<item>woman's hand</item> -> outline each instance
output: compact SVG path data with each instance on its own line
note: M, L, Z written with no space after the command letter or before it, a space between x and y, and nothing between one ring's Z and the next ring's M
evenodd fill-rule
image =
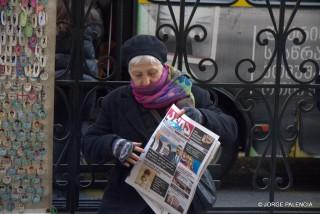
M183 116L181 115L185 114L193 120L201 124L205 123L204 122L204 117L201 112L201 111L194 107L185 107L178 113L178 117Z
M142 143L139 143L126 140L127 139L117 138L113 143L112 148L114 157L115 157L124 165L128 167L130 167L130 165L134 165L140 159L138 155L135 153L140 153L144 152L143 148L141 148Z
M137 161L141 160L140 159L140 157L139 157L136 153L138 153L140 154L144 152L144 149L141 147L142 143L133 142L133 151L126 161L122 164L125 166L130 167L130 165L135 165ZM136 152L135 154L134 152L135 152Z

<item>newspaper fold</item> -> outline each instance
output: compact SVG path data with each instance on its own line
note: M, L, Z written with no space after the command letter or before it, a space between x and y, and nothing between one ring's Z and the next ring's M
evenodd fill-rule
M166 213L187 213L189 207L191 203L196 190L197 185L204 171L211 161L217 155L220 144L218 140L219 136L188 117L185 114L178 118L179 109L174 105L172 105L144 148L145 152L140 155L140 159L132 169L130 175L126 178L126 182L135 188L150 207L157 213L165 214Z

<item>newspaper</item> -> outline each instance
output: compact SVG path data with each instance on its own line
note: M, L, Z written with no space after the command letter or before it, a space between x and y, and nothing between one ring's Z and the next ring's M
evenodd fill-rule
M191 203L196 190L197 185L204 171L212 159L215 157L220 146L219 136L188 117L185 114L178 118L179 109L174 105L172 105L144 148L145 152L140 155L140 159L132 169L130 175L126 178L126 182L135 188L150 207L157 213L187 213L189 207Z

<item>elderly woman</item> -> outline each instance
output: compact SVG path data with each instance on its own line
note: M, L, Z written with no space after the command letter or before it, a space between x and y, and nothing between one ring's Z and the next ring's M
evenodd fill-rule
M213 104L208 92L198 87L194 86L187 76L182 74L169 65L165 64L167 57L167 50L164 44L155 37L147 35L137 35L126 41L122 47L123 64L128 67L128 71L131 78L131 84L127 86L123 86L113 91L104 97L100 113L96 121L84 136L83 150L87 159L93 162L100 163L115 160L116 164L109 186L106 190L100 208L99 213L152 213L152 211L136 191L124 181L127 176L130 172L132 166L139 160L139 155L159 123L152 111L163 117L170 106L175 104L182 109L181 114L185 113L191 118L218 134L222 143L231 143L235 142L237 135L237 126L235 120L231 117L225 114Z

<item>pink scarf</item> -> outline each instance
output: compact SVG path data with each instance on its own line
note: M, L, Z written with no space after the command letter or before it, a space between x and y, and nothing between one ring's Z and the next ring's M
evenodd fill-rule
M192 83L188 77L179 73L172 68L167 65L164 65L162 75L158 81L145 87L139 87L135 86L133 82L131 81L132 92L137 102L141 104L148 109L156 109L165 108L170 106L180 100L184 100L186 98L193 98L191 91Z

